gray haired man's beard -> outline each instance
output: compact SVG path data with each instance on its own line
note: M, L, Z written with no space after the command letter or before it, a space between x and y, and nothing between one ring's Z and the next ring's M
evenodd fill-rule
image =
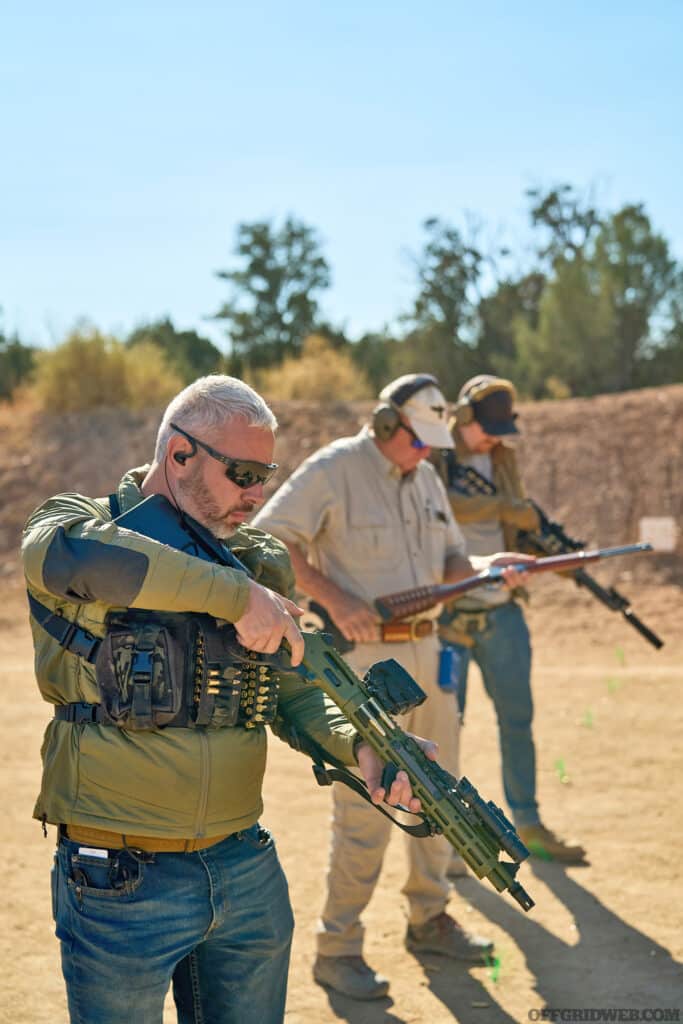
M221 520L219 521L212 521L208 519L197 520L204 526L219 540L228 540L236 531L236 527L230 525Z
M199 473L186 481L178 481L178 491L181 498L181 506L184 511L212 533L217 539L226 540L236 532L236 527L226 522L225 517Z

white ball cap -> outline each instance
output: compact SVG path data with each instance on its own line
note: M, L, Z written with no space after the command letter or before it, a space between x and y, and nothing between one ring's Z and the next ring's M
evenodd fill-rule
M419 439L429 447L442 449L455 447L447 422L448 406L446 399L438 387L430 384L420 389L398 407ZM391 396L405 378L400 378L383 389L379 396L381 400L391 401ZM405 380L408 381L411 375L406 375Z

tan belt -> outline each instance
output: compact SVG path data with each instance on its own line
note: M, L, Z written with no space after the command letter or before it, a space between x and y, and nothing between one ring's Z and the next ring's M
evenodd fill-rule
M454 613L450 621L442 629L442 638L451 643L459 644L471 649L475 644L476 636L474 635L485 631L488 626L488 611L484 610L476 611L458 611Z
M67 826L66 831L67 837L71 840L89 846L117 849L130 847L153 853L161 852L178 853L185 853L205 849L225 839L230 834L201 838L186 839L180 838L148 837L138 835L124 834L82 826Z
M387 643L412 641L432 635L437 627L435 621L431 619L419 619L408 621L401 621L393 623L382 623L381 628L381 635L382 641Z
M457 620L457 625L462 627L466 633L471 634L477 632L482 632L487 629L489 620L489 610L466 611L464 610L455 612L451 621L454 622Z

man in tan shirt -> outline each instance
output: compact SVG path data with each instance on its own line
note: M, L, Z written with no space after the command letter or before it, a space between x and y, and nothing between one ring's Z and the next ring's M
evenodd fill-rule
M372 424L353 437L339 439L309 457L261 510L253 523L283 540L289 549L299 589L323 606L354 649L346 657L361 676L375 662L392 656L417 679L429 699L401 719L405 729L439 742L439 761L448 771L458 774L458 711L453 694L438 689L439 644L436 625L439 607L402 626L391 642L383 641L373 600L384 593L464 578L488 564L523 560L523 556L492 556L477 560L476 568L465 556L465 542L452 514L446 492L433 467L425 460L432 450L453 445L447 426L446 402L433 376L409 374L391 383L382 391ZM335 786L332 837L327 896L319 929L314 977L321 983L356 998L369 999L386 995L389 982L375 974L362 957L363 931L360 916L374 891L390 834L390 823L346 787ZM450 891L446 875L452 849L442 837L425 840L408 839L409 876L403 889L409 904L408 948L480 963L492 952L492 942L465 933L446 911ZM506 585L516 585L521 578L511 570L506 575Z

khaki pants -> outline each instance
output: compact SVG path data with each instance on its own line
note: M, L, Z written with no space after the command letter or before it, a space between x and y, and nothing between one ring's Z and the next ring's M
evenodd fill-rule
M332 840L327 881L327 897L318 929L317 943L319 954L330 956L361 954L364 930L359 917L370 900L379 876L385 850L394 826L382 815L344 785L338 783L333 786ZM458 745L459 719L455 696L441 691L437 683L439 644L434 636L413 643L360 645L346 657L357 674L363 675L372 663L392 657L414 676L429 697L423 705L398 718L399 724L407 731L439 743L438 762L449 771L458 775ZM441 837L418 839L406 837L410 873L402 890L408 900L410 924L422 924L445 909L450 894L446 873L453 851L449 843Z

